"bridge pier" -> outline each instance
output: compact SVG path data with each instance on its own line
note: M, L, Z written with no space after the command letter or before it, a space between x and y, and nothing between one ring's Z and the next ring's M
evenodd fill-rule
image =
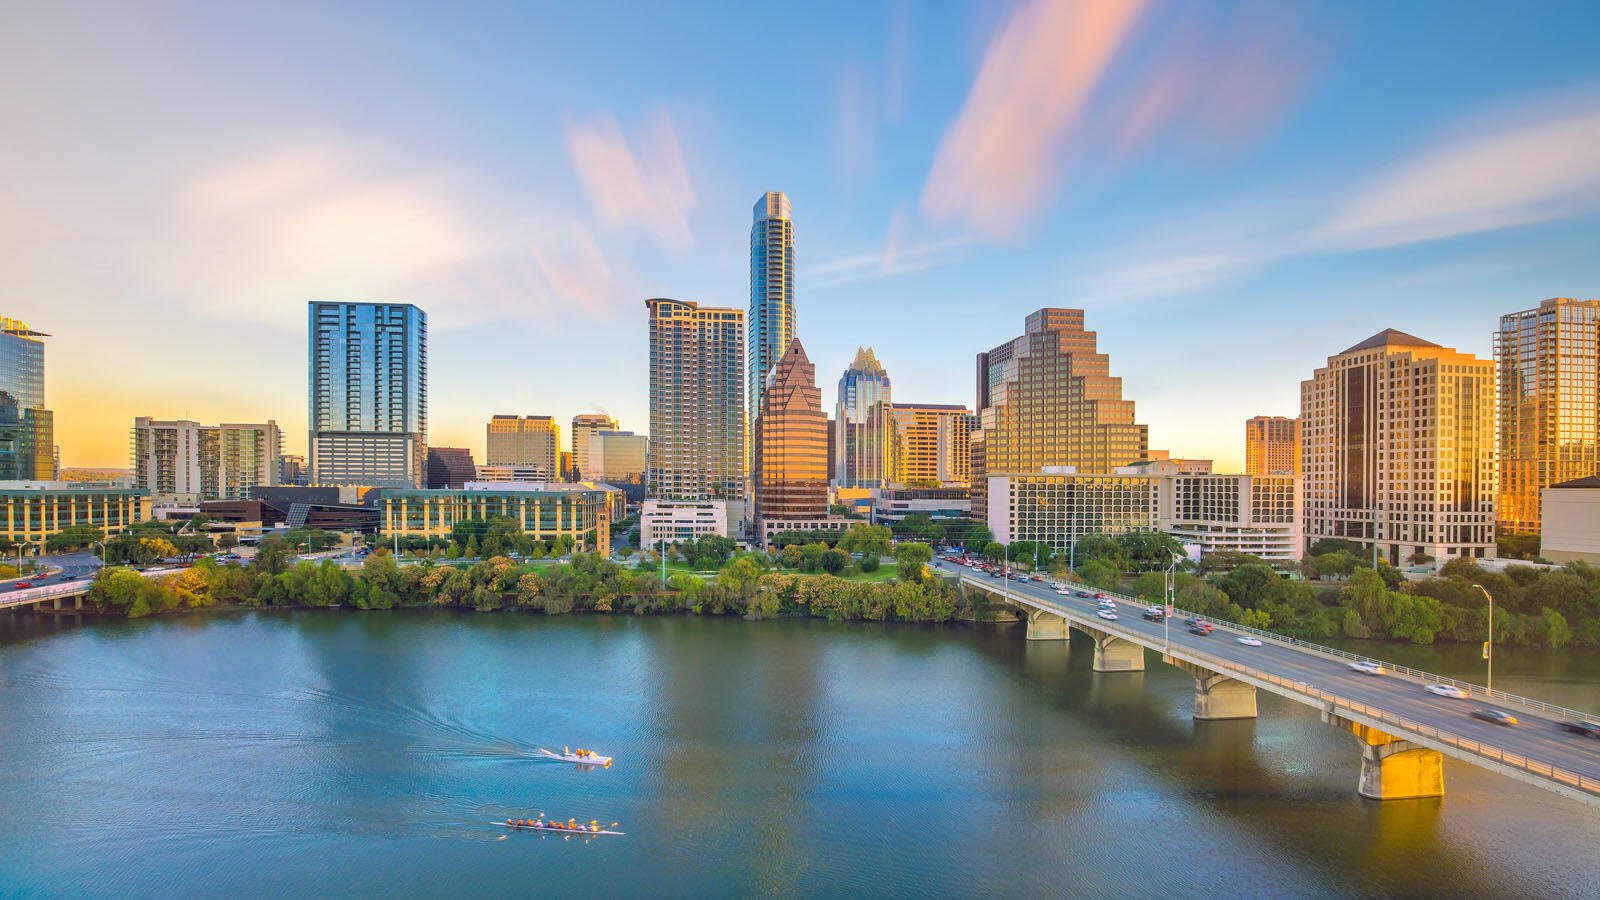
M1347 729L1362 745L1362 763L1358 791L1361 796L1376 800L1435 798L1444 797L1443 755L1438 751L1417 745L1364 724L1343 718L1325 709L1323 713L1323 721Z
M1027 622L1026 639L1030 641L1068 641L1068 624L1066 618L1040 610L1024 608Z
M1144 646L1109 634L1084 629L1095 641L1095 651L1092 669L1096 672L1122 672L1145 671Z
M1257 718L1256 687L1227 676L1166 655L1164 661L1189 673L1195 680L1194 719L1202 721Z

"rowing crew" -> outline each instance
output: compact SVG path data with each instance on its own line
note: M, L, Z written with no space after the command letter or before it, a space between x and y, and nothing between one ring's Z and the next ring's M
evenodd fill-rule
M564 755L571 756L575 756L581 758L594 758L598 759L600 755L582 748L578 748L575 752L566 747L564 747Z
M564 831L596 833L602 830L596 819L586 825L577 823L575 819L570 819L565 823L553 820L545 822L541 816L533 820L523 819L506 819L505 824L509 827L524 827Z

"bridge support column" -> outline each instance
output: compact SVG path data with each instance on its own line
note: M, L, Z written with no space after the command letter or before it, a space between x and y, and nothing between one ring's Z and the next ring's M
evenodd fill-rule
M1358 791L1361 796L1376 800L1435 798L1444 796L1442 753L1388 734L1370 726L1345 719L1325 710L1323 715L1324 721L1344 728L1352 733L1362 745L1362 763Z
M83 607L84 594L76 594L74 597L74 610L81 611Z
M1091 633L1095 641L1095 651L1093 663L1093 672L1118 672L1141 671L1145 670L1144 651L1143 646L1112 635Z
M1185 661L1164 656L1164 661L1191 674L1195 680L1194 719L1203 721L1254 718L1258 716L1255 687L1251 685Z
M61 610L61 597L56 597L52 599L52 610Z
M1064 641L1068 639L1068 624L1065 619L1054 614L1039 610L1028 609L1026 613L1027 623L1026 639L1032 641Z

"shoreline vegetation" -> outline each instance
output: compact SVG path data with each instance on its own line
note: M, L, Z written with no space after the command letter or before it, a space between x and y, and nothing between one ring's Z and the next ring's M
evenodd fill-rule
M209 608L353 608L362 610L438 606L493 612L740 615L748 618L807 617L843 620L930 622L984 619L991 605L979 593L961 590L929 571L933 546L919 540L893 544L890 529L863 523L826 541L790 542L774 553L736 553L733 541L715 536L665 548L669 573L663 586L658 555L628 547L615 558L580 552L563 561L517 553L464 560L457 546L402 565L386 548L374 549L353 572L331 561L297 560L288 541L268 537L248 565L229 565L206 557L177 575L151 580L123 566L100 571L87 596L96 612L132 617ZM1376 571L1365 564L1359 548L1344 541L1318 541L1292 576L1253 557L1215 552L1175 577L1175 603L1194 613L1310 640L1347 637L1415 642L1481 642L1487 631L1487 592L1495 596L1495 642L1509 646L1600 646L1600 570L1577 563L1556 569L1514 565L1503 573L1487 572L1470 560L1451 560L1433 577L1412 580L1380 561ZM1079 539L1073 553L1076 570L1044 544L979 542L974 555L1158 603L1165 594L1164 564L1181 547L1163 533L1141 532L1115 536L1089 535ZM519 544L520 534L485 540L495 551ZM492 534L505 525L491 521L469 527Z

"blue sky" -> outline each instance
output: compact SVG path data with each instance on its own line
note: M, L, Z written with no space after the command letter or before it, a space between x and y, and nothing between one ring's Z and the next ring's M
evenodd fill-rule
M1496 316L1551 297L1600 295L1600 4L1164 3L833 4L75 5L10 4L0 15L0 310L51 334L48 390L66 465L125 465L132 416L279 421L293 451L305 445L305 302L311 298L412 301L430 313L430 442L480 449L491 413L572 414L601 408L646 431L645 297L745 306L750 207L764 190L787 191L796 211L798 329L829 395L858 344L874 345L903 400L973 402L973 354L1018 334L1025 314L1043 305L1084 307L1156 447L1238 466L1245 417L1297 412L1299 382L1332 353L1390 325L1486 356Z

